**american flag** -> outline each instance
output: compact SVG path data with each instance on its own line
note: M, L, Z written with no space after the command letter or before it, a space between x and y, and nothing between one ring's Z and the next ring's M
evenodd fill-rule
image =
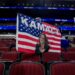
M48 39L49 45L50 47L49 52L56 52L60 53L61 51L61 35L58 28L57 27L47 23L43 22L40 21L32 18L28 16L22 14L18 14L17 17L17 35L16 46L17 50L21 52L34 53L35 52L35 48L37 43L39 40L39 35L42 33L44 33ZM37 26L38 23L38 28Z

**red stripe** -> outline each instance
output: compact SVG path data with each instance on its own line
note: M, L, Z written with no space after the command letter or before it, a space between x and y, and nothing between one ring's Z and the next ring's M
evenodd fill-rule
M29 46L35 47L36 45L37 44L33 44L28 42L18 41L18 44Z
M56 28L58 27L54 26L51 24L45 22L41 22L44 24L48 26L50 26Z
M19 48L18 49L19 52L31 53L35 53L35 51L29 49Z
M51 36L55 36L61 38L61 34L54 34L47 32L45 32L43 33Z
M61 50L61 48L56 48L52 47L49 49L56 50Z
M56 41L60 42L60 39L49 37L47 38L50 40Z
M55 45L60 46L61 44L56 43L52 42L49 42L50 45Z
M18 38L24 38L29 39L33 41L38 42L38 39L36 39L26 35L18 34Z

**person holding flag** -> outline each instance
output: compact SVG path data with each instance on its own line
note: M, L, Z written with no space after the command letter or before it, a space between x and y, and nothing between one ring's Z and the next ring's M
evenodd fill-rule
M41 55L46 52L48 52L49 48L48 41L46 36L43 32L41 35L40 33L39 40L39 41L36 45L36 51L35 49L36 54Z
M36 44L36 48L35 53L38 55L40 55L41 61L40 62L44 65L45 69L45 71L46 75L47 75L47 71L48 65L45 61L44 63L43 53L48 52L48 51L50 47L49 47L47 38L45 34L43 32L41 35L40 33L39 42L40 43Z

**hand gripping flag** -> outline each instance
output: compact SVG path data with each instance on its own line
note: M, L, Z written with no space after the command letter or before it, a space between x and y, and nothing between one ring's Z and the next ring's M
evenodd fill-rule
M17 17L17 33L16 36L17 36L16 40L17 38L16 43L16 47L17 51L29 53L35 53L35 49L36 45L39 40L39 36L42 32L43 33L47 36L49 44L50 47L49 52L56 52L60 53L61 51L61 33L60 33L58 28L57 27L50 24L43 22L39 22L41 21L32 18L28 16L22 14L18 14Z

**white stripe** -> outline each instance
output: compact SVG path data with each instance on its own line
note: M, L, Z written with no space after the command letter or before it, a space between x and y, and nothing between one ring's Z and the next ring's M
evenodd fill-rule
M36 44L36 42L25 38L18 38L19 41L22 41L31 43ZM56 44L61 44L61 42L59 41L52 40L48 40L49 42L58 43Z
M30 49L31 50L35 50L35 47L31 47L33 46L29 47L31 46L21 45L19 43L19 48Z
M19 32L18 34L26 35L35 39L40 39L36 37L26 33ZM54 42L60 44L60 42L58 41L53 40L49 40L50 42ZM54 37L52 36L48 35L50 36L48 37ZM59 37L56 38L61 39Z
M28 42L29 43L35 44L38 43L31 40L24 38L18 38L18 41Z
M48 52L60 53L61 53L61 50L49 50Z
M39 39L39 38L26 33L19 32L18 34L26 35L37 40ZM60 40L61 38L54 36L47 35L48 37L52 37L53 38L53 37ZM57 41L56 41L54 42L59 42ZM51 40L53 41L55 40Z
M61 44L61 42L59 41L52 40L48 40L49 42L58 43L56 44Z
M24 32L18 32L18 34L26 35L27 36L31 37L35 39L37 39L39 38L32 35Z
M55 45L52 45L51 43L50 47L57 48L61 48L59 44L59 46Z
M38 43L37 42L24 38L18 38L18 41L28 42L34 44ZM49 42L58 43L56 44L61 44L61 42L59 41L60 42L52 40L48 40Z
M47 37L51 38L55 38L59 40L61 40L61 38L53 35L50 35L46 34Z

